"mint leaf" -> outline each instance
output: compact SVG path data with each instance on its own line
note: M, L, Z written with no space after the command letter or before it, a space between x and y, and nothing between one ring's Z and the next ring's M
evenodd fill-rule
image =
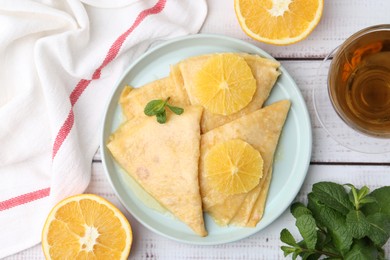
M184 109L182 108L177 107L169 105L168 103L167 106L171 111L177 115L181 115L184 111Z
M308 249L315 249L317 242L317 230L315 221L312 215L310 214L306 214L298 217L296 221L296 225L305 242Z
M316 196L319 200L327 206L345 215L352 209L353 209L353 205L350 201L347 193L342 185L330 182L320 182L313 185L312 191Z
M378 259L378 251L376 247L364 240L357 240L352 247L350 251L346 254L344 259L347 260L369 260Z
M287 229L282 230L281 235L281 240L291 246L281 248L285 252L285 256L291 254L292 260L300 257L305 260L330 259L334 259L363 260L370 259L382 260L386 259L385 252L383 247L390 237L390 186L383 187L371 192L367 186L364 186L360 189L355 188L352 184L345 184L351 189L347 192L345 186L329 182L320 182L313 185L313 191L308 194L308 201L307 206L299 202L293 203L290 208L291 213L296 219L296 225L303 238L300 242L296 241Z
M364 237L368 234L370 227L370 225L366 218L362 212L358 210L352 210L347 214L346 219L346 224L349 231L352 235L354 238L359 239Z
M377 248L378 250L378 255L377 259L380 260L386 260L385 256L385 252L383 248Z
M324 248L329 245L332 240L329 234L328 233L321 231L323 230L318 230L317 233L317 246L320 248ZM335 248L333 251L336 252L337 252Z
M367 186L363 186L359 191L358 189L358 199L360 200L368 195L369 191L370 191L368 187Z
M366 204L374 203L378 203L376 199L372 196L368 195L366 196L360 200L360 205L362 206Z
M348 195L350 200L353 204L356 210L359 210L361 207L362 206L366 204L373 203L376 201L373 197L368 196L369 190L370 189L366 186L363 186L360 190L355 188L352 184L347 184L345 185L351 188L351 190Z
M161 113L156 114L157 119L158 123L163 124L165 123L167 119L166 116L166 112L165 110Z
M152 116L163 113L165 110L166 101L160 100L153 100L149 102L148 102L144 109L144 111L145 115L150 116Z
M327 252L327 255L331 256L330 255L334 256L334 258L329 258L332 259L341 259L340 253L339 252L335 247L331 241L330 243L326 244L322 249L322 251Z
M322 256L314 251L308 251L310 252L305 252L300 254L300 255L302 258L302 260L315 260L320 258L318 257Z
M290 211L295 218L297 218L303 215L307 215L307 214L311 215L312 214L310 210L302 203L298 202L294 202L290 207Z
M343 255L349 250L352 243L352 236L346 226L345 218L343 214L331 208L324 204L317 198L315 193L311 192L308 196L308 206L317 222L322 226L326 227L330 235L335 246L339 252Z
M367 196L369 196L375 199L377 203L372 203L365 205L362 207L362 211L367 215L365 216L379 212L389 215L390 215L390 186L384 186L373 191Z
M166 106L174 113L178 115L181 115L184 111L184 109L178 107L172 106L168 104L170 97L168 97L165 101L160 99L161 100L153 100L147 103L147 104L144 109L144 114L148 116L156 116L158 122L161 124L165 123L167 121L166 110Z
M369 222L370 228L367 236L373 241L376 246L381 247L386 243L390 236L390 216L379 212L374 214L373 214L366 217L368 224Z
M288 257L288 255L296 252L296 248L295 247L281 246L281 248L284 253L285 258L287 255Z
M280 239L282 242L291 246L297 246L297 244L294 238L291 233L287 229L283 229L280 234Z

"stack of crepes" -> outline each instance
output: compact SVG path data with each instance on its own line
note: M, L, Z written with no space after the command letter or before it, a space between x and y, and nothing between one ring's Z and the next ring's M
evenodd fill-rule
M280 73L278 69L280 65L277 61L243 53L216 53L187 58L171 66L169 76L152 82L139 88L124 87L119 102L126 120L110 137L107 147L121 167L166 209L201 236L207 235L202 212L210 214L216 223L222 226L231 225L250 227L255 227L262 217L272 174L272 167L275 150L290 107L290 100L281 100L263 108L264 103L268 97ZM212 147L223 142L238 139L249 144L260 153L263 160L262 175L255 187L249 191L237 194L227 194L215 188L206 175L204 160ZM232 69L234 64L210 64L211 60L219 55L246 63L254 80L254 92L250 94L247 104L234 113L217 114L213 112L213 101L206 106L199 100L199 96L196 92L199 81L199 73L204 73L207 66L221 66L228 70L230 75L239 72ZM169 112L167 122L163 124L158 123L155 118L146 116L143 110L149 101L159 99L164 100L168 98L171 105L184 108L184 114L178 115ZM209 73L210 81L219 80L216 75Z

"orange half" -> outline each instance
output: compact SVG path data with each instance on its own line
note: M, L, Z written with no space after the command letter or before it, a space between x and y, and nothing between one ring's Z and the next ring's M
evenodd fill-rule
M253 39L263 42L278 45L285 45L294 43L303 40L312 32L319 22L321 18L323 10L323 0L235 0L234 6L237 18L240 25L244 32Z
M103 198L92 194L81 194L64 199L55 206L49 214L45 223L42 234L42 248L46 259L127 259L129 254L132 241L132 231L129 223L124 215L112 204Z

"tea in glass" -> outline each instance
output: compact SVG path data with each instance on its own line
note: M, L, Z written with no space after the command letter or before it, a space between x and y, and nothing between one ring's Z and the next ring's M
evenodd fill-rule
M381 25L368 28L358 32L346 40L339 48L332 61L328 77L328 89L330 98L335 109L339 116L349 125L356 130L369 135L377 137L390 138L390 25Z

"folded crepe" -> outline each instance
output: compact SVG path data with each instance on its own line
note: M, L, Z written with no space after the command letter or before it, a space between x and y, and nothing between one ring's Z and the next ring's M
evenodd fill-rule
M247 195L244 202L233 218L230 220L229 224L238 226L255 227L262 217L264 212L266 201L268 194L270 183L272 176L272 172L273 168L271 166L268 173L263 178L260 182L258 187L251 191L251 193Z
M226 116L212 113L206 109L204 110L201 123L201 130L203 134L217 127L225 124L261 108L263 104L268 97L280 73L278 69L280 65L280 63L276 61L260 57L261 56L239 53L240 56L243 57L249 66L256 81L256 91L251 102L246 107L235 113ZM171 66L170 75L171 81L175 84L177 89L186 89L191 104L198 105L199 103L194 94L194 90L195 78L198 72L213 54L207 54L186 59L176 64Z
M184 107L184 113L179 116L172 113L167 114L168 119L165 124L159 124L154 117L141 116L127 121L116 131L111 135L107 146L116 160L126 172L138 182L142 188L158 201L161 205L186 224L202 237L207 235L204 224L198 177L198 165L200 153L199 149L200 141L200 129L199 124L203 108L195 106Z
M283 100L272 104L264 108L251 113L210 131L202 135L201 142L201 152L199 170L199 177L203 206L204 210L210 214L217 224L224 226L230 223L241 226L256 225L260 219L264 208L272 173L272 164L279 137L283 128L290 106L290 100ZM231 139L240 139L252 145L255 149L259 151L264 161L263 174L259 184L252 190L247 193L232 195L227 195L218 191L212 187L208 181L204 169L204 160L207 153L214 145Z
M161 99L166 100L169 96L169 104L175 106L182 107L190 105L189 99L185 89L183 85L175 84L169 77L165 77L151 82L139 88L134 88L130 86L125 86L121 93L119 101L122 111L127 120L135 117L144 115L144 108L148 102L154 99Z

